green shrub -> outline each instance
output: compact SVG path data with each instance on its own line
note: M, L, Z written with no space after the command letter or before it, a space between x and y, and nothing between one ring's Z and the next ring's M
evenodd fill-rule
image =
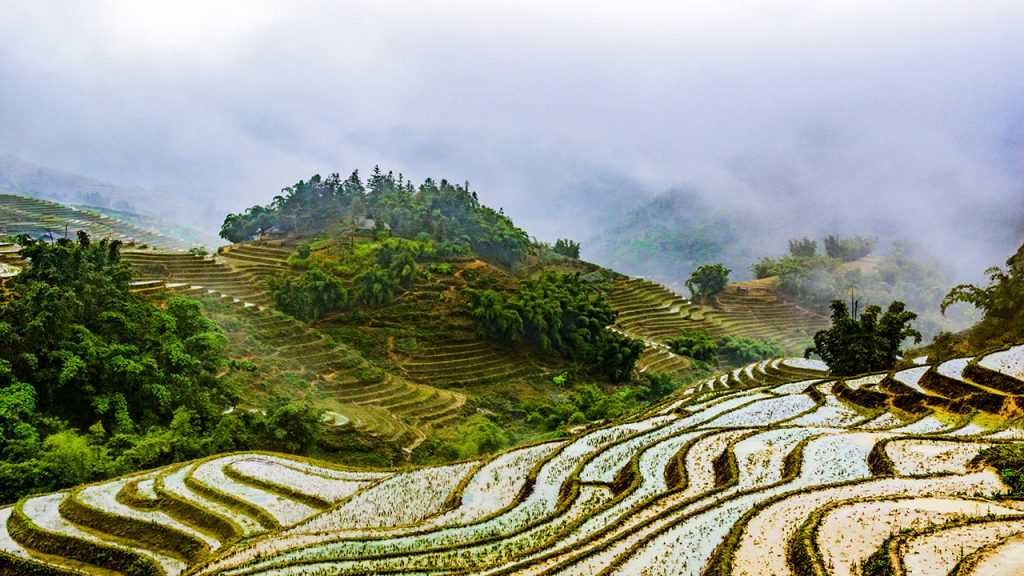
M700 330L684 330L680 335L667 341L667 345L669 346L673 353L705 362L716 362L718 355L718 346L714 339L705 332Z
M386 374L383 370L377 367L367 366L356 371L355 376L360 382L369 383L374 383L381 382L385 378Z
M580 255L580 243L567 239L558 239L553 246L553 251L563 256L574 259L579 259Z

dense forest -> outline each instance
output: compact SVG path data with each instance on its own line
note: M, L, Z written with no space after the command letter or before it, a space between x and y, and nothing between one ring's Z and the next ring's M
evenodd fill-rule
M227 215L220 232L221 237L233 242L257 238L269 232L315 234L346 223L350 226L387 227L392 235L411 239L423 234L435 241L441 250L456 251L469 247L482 257L506 266L516 266L526 257L530 243L527 234L502 213L481 204L476 193L470 190L468 182L462 185L428 179L418 187L401 175L385 174L377 166L364 185L357 170L344 180L336 173L324 178L317 175L282 190L269 205L252 207L241 213Z

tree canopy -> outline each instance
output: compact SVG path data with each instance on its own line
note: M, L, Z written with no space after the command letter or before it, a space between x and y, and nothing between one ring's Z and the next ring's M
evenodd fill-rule
M9 291L0 296L0 503L33 491L48 490L219 451L253 447L288 449L305 445L318 428L317 414L310 407L282 402L265 413L223 414L238 398L234 390L219 374L226 368L222 330L205 317L197 301L172 296L159 307L129 292L130 269L121 261L119 241L93 241L81 231L76 239L46 243L21 236L18 241L31 265L10 282Z
M902 302L893 301L884 313L878 305L869 305L859 317L852 315L846 303L837 300L832 302L832 325L829 329L820 331L814 337L814 346L806 351L805 356L815 353L828 365L833 375L845 376L892 369L899 357L901 344L908 338L919 344L922 335L910 325L918 316L907 309Z
M418 187L401 175L385 174L376 167L365 185L357 170L344 180L336 173L324 178L317 175L282 190L269 205L252 207L241 213L227 215L221 229L220 236L232 242L253 239L269 232L311 234L345 223L356 226L371 218L379 226L386 224L393 235L412 239L425 232L440 244L467 244L482 257L507 266L516 265L526 257L529 247L529 237L501 212L483 205L467 183L461 185L427 179Z
M685 284L695 300L707 302L711 301L726 287L731 270L720 264L704 264L695 269Z
M480 331L492 339L507 344L525 341L538 346L546 352L559 353L571 359L590 364L614 381L627 380L643 348L643 342L629 339L607 329L615 321L615 313L599 291L582 281L579 274L564 274L548 271L535 278L524 280L514 292L502 292L491 290L467 290L468 310L475 319Z

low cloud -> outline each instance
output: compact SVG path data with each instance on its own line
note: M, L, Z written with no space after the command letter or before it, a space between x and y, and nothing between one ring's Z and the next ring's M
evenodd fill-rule
M471 181L487 203L502 207L540 238L589 237L622 211L671 186L698 190L716 205L756 211L773 224L772 248L782 250L784 237L837 229L913 237L940 253L963 275L1002 261L1019 238L1024 204L1024 52L1018 48L1024 5L1016 1L805 2L531 1L504 4L474 1L232 2L33 2L6 6L0 24L0 153L13 153L29 161L153 191L153 207L186 204L188 217L213 228L225 212L268 200L278 189L310 174L383 166L419 180L429 176Z

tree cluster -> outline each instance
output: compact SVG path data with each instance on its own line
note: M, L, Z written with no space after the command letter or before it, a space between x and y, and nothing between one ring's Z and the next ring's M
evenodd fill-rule
M702 302L712 302L717 295L723 291L728 283L728 277L731 271L722 264L706 264L700 266L692 272L685 284L690 291L694 300Z
M901 345L909 338L916 343L921 342L921 334L912 327L912 322L917 318L916 314L906 309L904 303L897 301L891 303L884 314L879 306L868 306L857 318L844 302L837 300L832 303L831 328L818 332L814 337L814 346L805 352L805 356L815 353L827 364L833 375L846 376L892 369L899 358Z
M721 361L733 365L741 365L766 359L780 357L784 354L784 350L776 342L741 336L723 336L716 339L701 330L684 330L680 335L667 341L668 346L674 353L704 362L713 363Z
M824 240L824 244L826 253L829 257L846 262L858 260L867 256L873 251L876 244L876 239L862 236L841 237L837 235L829 235Z
M348 222L356 227L370 218L380 227L386 224L393 235L412 239L425 232L443 247L461 250L460 246L468 245L482 257L506 266L515 266L526 257L529 247L529 237L502 213L481 204L476 193L470 190L468 183L461 185L428 179L418 187L401 175L385 174L376 167L370 178L364 183L356 170L344 181L337 173L322 179L318 174L283 190L269 205L252 207L241 213L227 215L221 229L220 236L234 243L255 238L270 232L311 234Z
M607 328L615 321L615 313L599 291L581 280L579 274L563 274L549 271L520 283L518 289L512 292L501 292L493 290L467 290L467 307L481 332L495 341L505 344L525 342L535 345L549 353L558 353L572 360L585 363L602 372L615 382L628 379L643 348L643 343L612 332Z
M580 255L580 243L567 239L557 239L553 247L553 251L561 255L574 259L579 259Z

